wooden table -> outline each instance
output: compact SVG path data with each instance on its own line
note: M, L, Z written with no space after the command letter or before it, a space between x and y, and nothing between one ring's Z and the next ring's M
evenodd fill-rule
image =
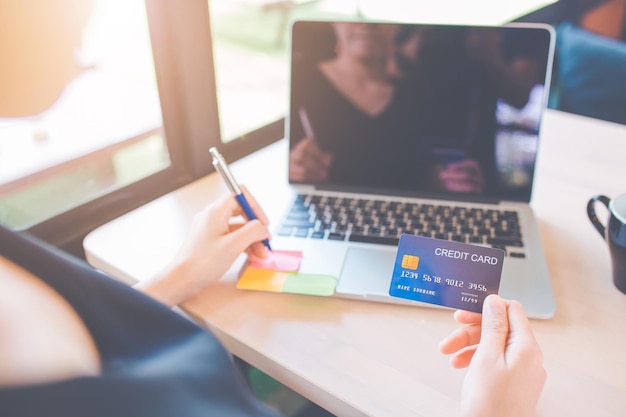
M458 416L461 386L465 371L452 369L437 349L437 342L457 327L449 310L293 295L243 291L235 289L235 272L241 265L242 257L220 281L181 307L210 329L234 353L339 416ZM626 415L626 299L612 284L608 249L585 215L587 199L598 192L611 196L626 192L626 127L550 110L544 119L537 171L537 183L532 204L537 214L558 308L554 319L531 321L543 351L548 379L538 407L538 416L622 416ZM192 214L225 189L217 175L212 174L92 231L84 243L88 261L94 266L128 283L150 277L170 260L187 231ZM233 164L234 174L250 188L275 224L288 197L286 182L287 143L283 140Z

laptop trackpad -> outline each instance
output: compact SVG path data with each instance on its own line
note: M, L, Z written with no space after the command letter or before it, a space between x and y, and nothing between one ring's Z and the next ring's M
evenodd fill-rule
M389 287L394 266L396 254L396 247L371 249L350 247L347 251L346 255L338 282L336 292L360 295L388 295Z

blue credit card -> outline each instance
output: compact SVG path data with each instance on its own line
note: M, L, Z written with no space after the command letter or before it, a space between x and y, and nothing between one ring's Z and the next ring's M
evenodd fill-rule
M502 249L486 247L450 241L404 234L400 238L389 292L391 296L481 313L484 300L490 293L498 294L505 253Z

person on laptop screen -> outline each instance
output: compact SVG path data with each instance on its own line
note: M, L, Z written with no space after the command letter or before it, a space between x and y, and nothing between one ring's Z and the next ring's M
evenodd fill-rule
M541 52L527 47L534 44L497 28L476 28L342 22L327 23L331 29L326 43L323 39L315 44L293 44L292 97L290 124L290 178L291 182L343 184L359 187L381 187L411 190L422 189L438 192L487 193L495 187L512 186L499 180L496 156L497 131L507 121L497 119L497 110L504 105L514 109L524 108L528 104L533 87L542 82ZM540 109L534 104L534 118L538 120Z

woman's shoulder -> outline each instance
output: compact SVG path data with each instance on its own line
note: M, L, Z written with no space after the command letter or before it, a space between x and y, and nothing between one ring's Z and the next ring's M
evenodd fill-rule
M231 356L213 335L184 317L136 290L103 275L87 265L27 235L0 228L0 254L3 264L12 266L20 263L25 271L49 285L59 298L77 312L95 342L101 361L101 373L66 374L65 378L24 384L0 384L0 408L9 415L33 416L38 415L88 415L92 416L125 415L171 416L184 407L186 415L272 416L253 396L232 360ZM42 314L35 318L42 328L52 333L63 325L48 314ZM37 349L49 348L48 342L37 344Z

